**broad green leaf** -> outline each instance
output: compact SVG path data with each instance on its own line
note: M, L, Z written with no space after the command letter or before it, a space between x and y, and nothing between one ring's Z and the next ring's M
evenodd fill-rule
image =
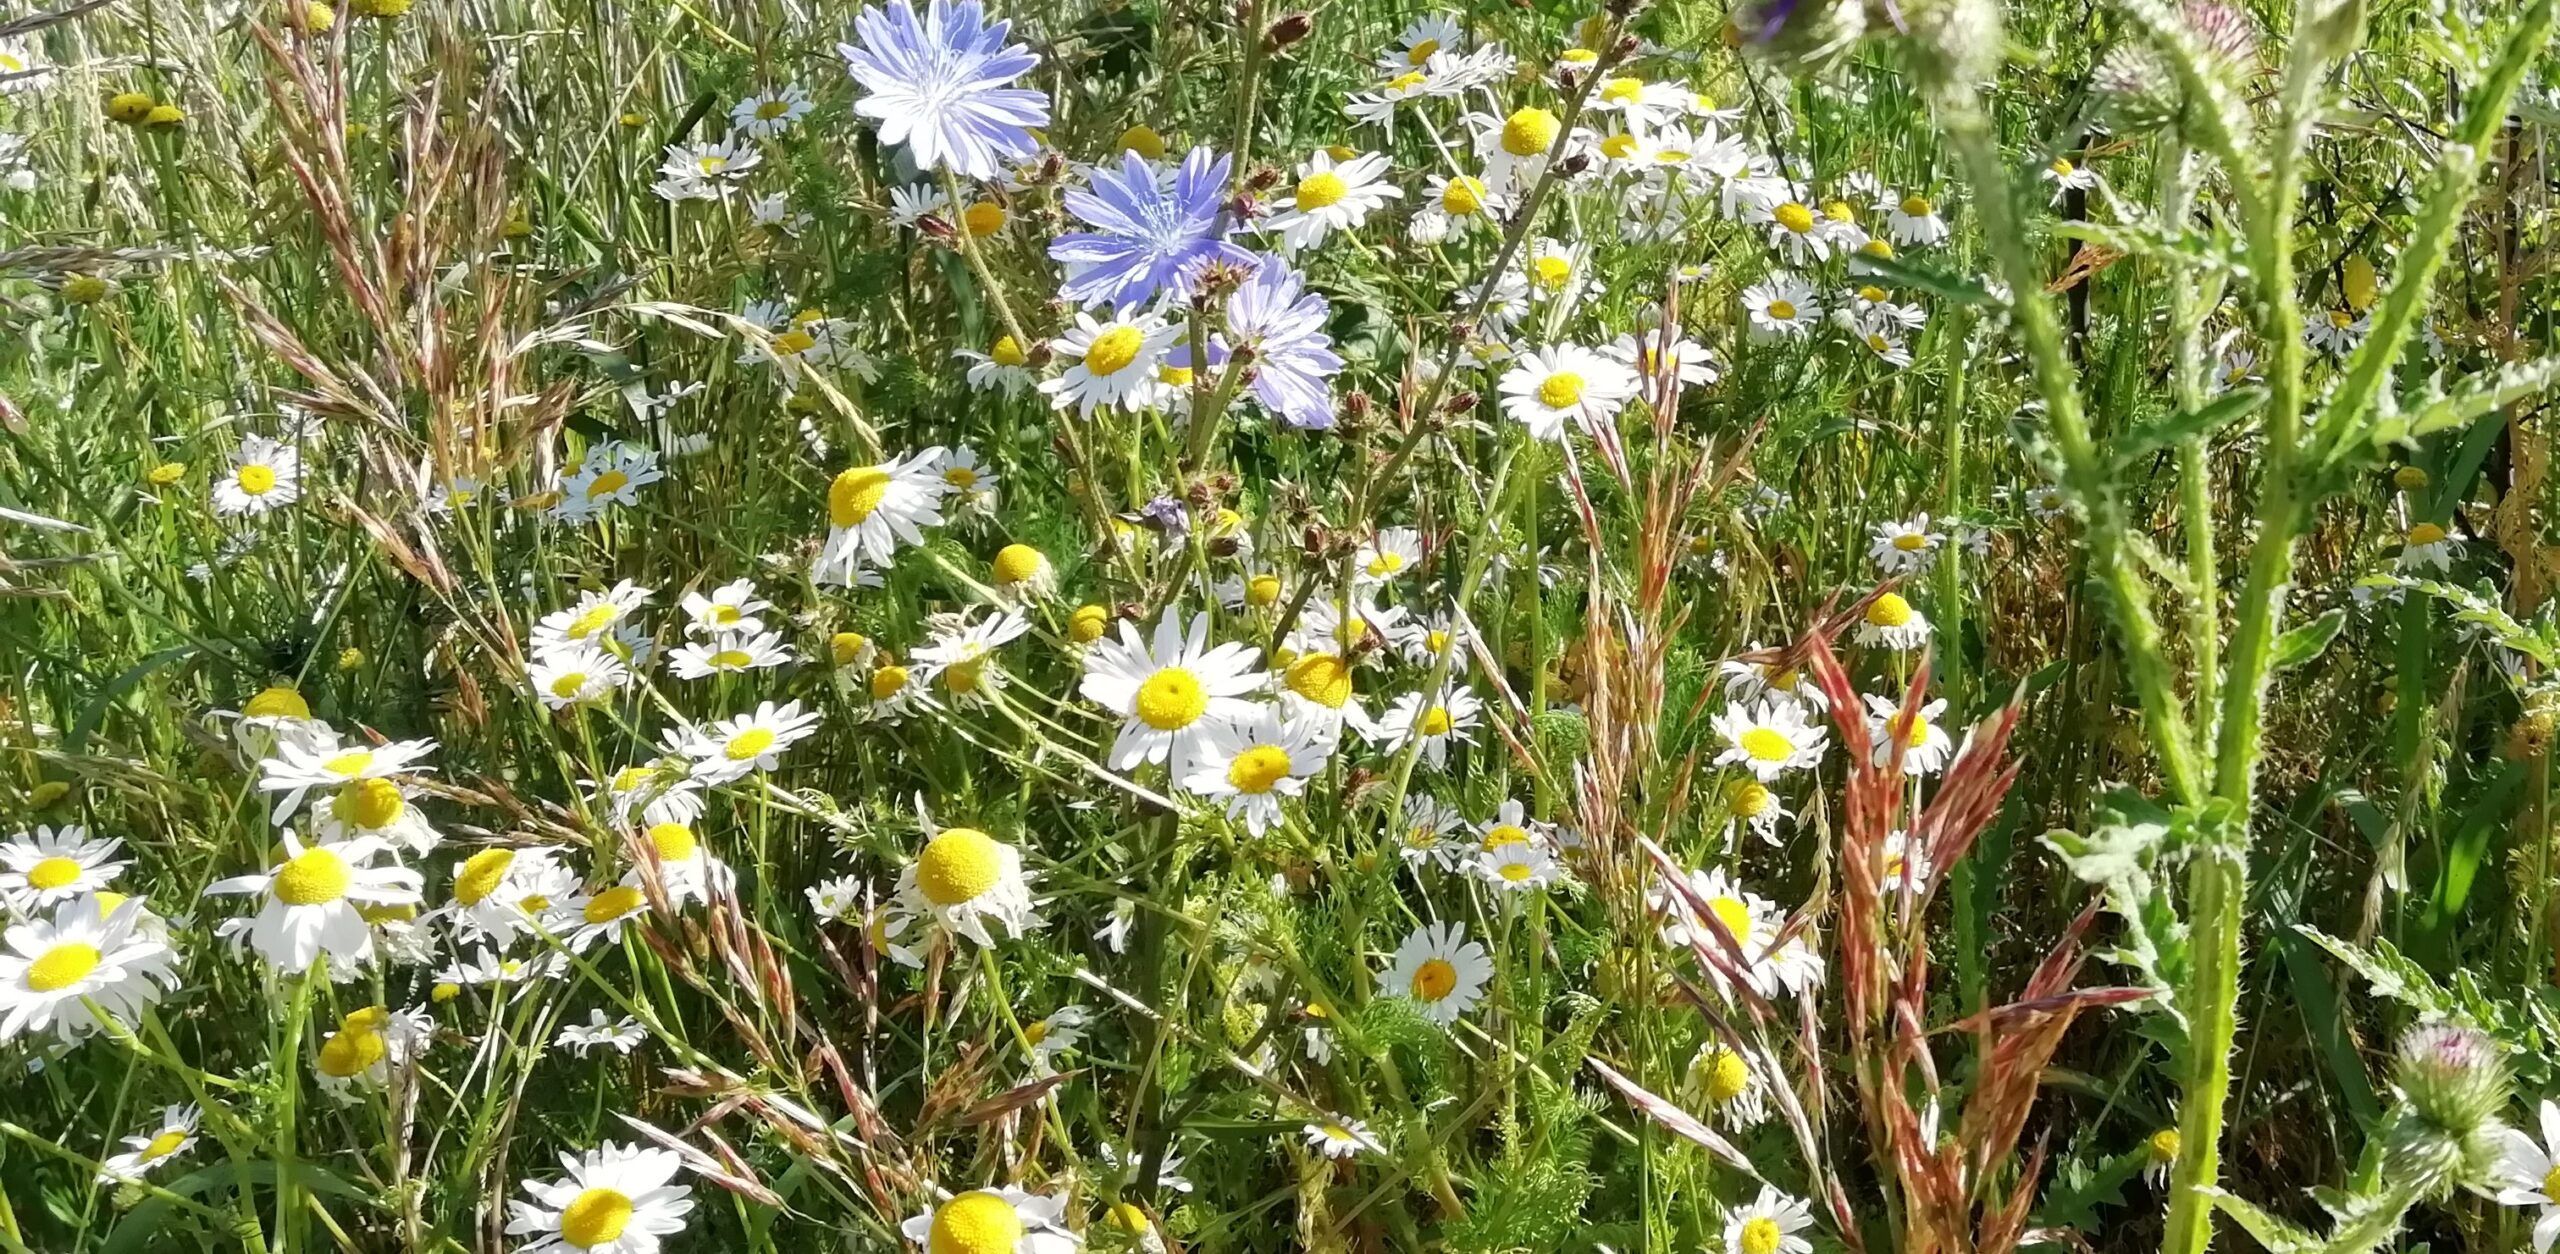
M2337 637L2347 618L2343 608L2333 608L2313 620L2284 631L2275 642L2270 663L2274 669L2281 670L2300 665L2316 658Z

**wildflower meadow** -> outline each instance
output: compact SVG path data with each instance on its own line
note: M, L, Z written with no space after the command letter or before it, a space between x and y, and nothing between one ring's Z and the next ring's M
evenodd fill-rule
M81 0L0 12L0 1250L46 1253L1444 1251L1694 1254L2510 1251L2560 1244L2560 481L2553 478L2560 0L922 0Z

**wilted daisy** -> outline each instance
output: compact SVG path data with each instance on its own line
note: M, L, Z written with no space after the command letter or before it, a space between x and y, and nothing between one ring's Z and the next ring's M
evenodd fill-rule
M1876 206L1884 221L1887 233L1896 246L1909 247L1933 245L1945 241L1952 230L1940 215L1938 206L1926 196L1914 194L1880 200Z
M761 163L762 156L744 136L733 133L717 141L697 141L666 146L652 190L663 199L675 201L724 199L741 185L748 174Z
M1019 612L1007 610L973 620L965 616L945 620L928 643L912 653L913 681L933 684L947 697L962 704L986 701L1003 688L1007 679L994 651L1029 631L1029 621Z
M1765 340L1803 337L1818 323L1822 312L1813 288L1798 276L1786 273L1775 273L1746 289L1743 300L1753 338Z
M905 145L919 170L947 168L962 178L991 179L1038 149L1032 130L1050 122L1046 93L1009 85L1035 69L1040 58L1022 44L1009 41L1010 21L988 21L978 0L933 0L922 23L907 0L894 0L887 10L867 5L855 19L856 44L839 44L836 49L864 93L854 106L856 114L877 121L883 147Z
M1041 1196L1018 1188L1006 1187L965 1192L932 1206L901 1223L901 1233L930 1254L1072 1254L1081 1249L1081 1241L1064 1224L1065 1196Z
M1378 995L1410 998L1424 1018L1446 1027L1477 1005L1494 968L1489 954L1481 944L1466 940L1464 923L1429 923L1410 934L1399 946L1388 969L1379 975Z
M674 821L651 824L641 835L659 884L672 904L709 900L714 891L728 892L733 885L734 875L724 863L709 852L689 826ZM636 864L620 883L639 889L645 880L643 868Z
M1952 740L1936 721L1947 705L1944 698L1931 700L1906 717L1898 701L1870 694L1863 698L1868 710L1868 727L1875 765L1881 768L1890 760L1897 740L1903 745L1902 769L1905 774L1917 777L1935 774L1945 766L1953 751Z
M1471 730L1477 723L1482 704L1469 688L1450 686L1435 695L1411 691L1400 696L1365 734L1390 754L1401 753L1409 742L1420 741L1422 758L1436 770L1444 766L1449 744L1471 742Z
M90 839L85 828L77 825L40 826L0 843L0 899L14 915L25 916L81 896L108 889L129 862L115 857L123 842L116 838Z
M680 605L687 617L686 632L697 635L716 635L726 633L753 633L761 630L764 625L760 615L775 608L759 596L752 580L742 578L717 587L707 594L687 592Z
M684 1230L684 1218L694 1207L689 1187L673 1183L683 1163L674 1151L609 1142L583 1155L561 1155L563 1177L552 1181L526 1179L521 1187L532 1200L509 1200L508 1235L532 1238L518 1248L519 1254L551 1254L568 1250L580 1254L655 1254L664 1239Z
M934 834L901 873L897 888L897 902L902 913L929 919L944 930L958 934L984 947L998 943L986 924L991 920L1017 939L1041 924L1031 892L1032 875L1023 869L1018 850L975 828L951 827Z
M1092 1013L1081 1006L1069 1005L1022 1026L1023 1035L1030 1043L1029 1071L1036 1078L1055 1074L1055 1062L1059 1057L1079 1044ZM1168 1155L1164 1162L1164 1170L1170 1174L1178 1165L1178 1158ZM1110 1147L1106 1146L1106 1159Z
M1276 204L1277 212L1259 224L1262 230L1279 232L1286 248L1293 252L1321 244L1331 230L1353 230L1390 199L1401 198L1403 192L1385 180L1390 160L1383 154L1360 154L1338 160L1329 151L1317 150L1299 169L1299 181L1291 193Z
M85 895L57 903L50 917L31 917L8 927L0 957L0 1043L49 1029L67 1046L101 1027L100 1012L131 1028L144 1009L178 984L174 952L142 924L149 914L140 899L127 899L106 911L97 895Z
M1734 819L1747 823L1754 834L1773 846L1779 843L1777 833L1779 825L1790 816L1781 798L1770 788L1755 778L1745 776L1732 779L1724 787L1722 795L1726 812Z
M2432 522L2421 522L2412 526L2404 533L2402 549L2397 559L2397 567L2403 571L2444 570L2451 567L2459 540L2449 534L2445 528Z
M1044 600L1055 593L1057 584L1056 569L1044 553L1030 545L1015 543L1001 548L990 564L990 582L997 592L1016 601Z
M231 468L212 485L214 508L221 516L261 515L296 501L301 493L301 465L297 448L262 436L245 436L234 456Z
M1099 408L1140 409L1151 398L1159 361L1178 336L1177 330L1152 313L1138 312L1101 321L1080 311L1076 325L1051 343L1058 360L1067 364L1064 372L1039 384L1055 409L1076 408L1080 417L1089 420Z
M702 781L692 778L680 762L670 760L651 764L626 766L610 774L603 782L580 780L592 799L610 808L615 819L624 823L695 822L706 807L701 795Z
M630 672L622 661L593 643L539 653L528 665L527 680L544 707L555 710L607 701L630 680Z
M1151 642L1142 641L1134 625L1121 622L1117 639L1098 641L1086 655L1079 692L1123 719L1109 758L1110 769L1126 771L1142 763L1165 762L1173 779L1184 779L1207 749L1213 719L1248 719L1256 711L1248 697L1269 679L1257 666L1260 650L1238 643L1208 646L1209 615L1193 615L1186 630L1178 607L1167 607L1155 628Z
M1858 642L1863 645L1884 647L1898 651L1910 651L1923 645L1929 637L1930 625L1926 617L1898 593L1885 592L1878 595L1863 612L1857 635Z
M555 901L575 892L576 878L559 860L561 851L547 847L519 848L495 847L475 852L455 868L450 908L458 938L465 940L484 939L503 948L529 929L530 917L549 911Z
M715 721L706 727L690 727L676 740L679 751L693 761L692 777L708 785L725 783L756 772L778 770L782 752L814 732L822 717L816 712L806 711L797 700L778 706L771 701L761 702L753 712Z
M1590 432L1606 425L1638 388L1633 371L1608 357L1576 344L1551 345L1525 356L1504 373L1499 383L1505 415L1523 423L1533 437L1545 440L1562 439L1566 422L1573 422Z
M1773 699L1754 705L1732 703L1711 718L1711 729L1728 743L1716 759L1716 765L1741 765L1765 783L1774 781L1786 772L1817 766L1827 745L1828 730L1811 724L1803 707L1793 700Z
M1466 820L1455 808L1417 791L1406 796L1400 824L1389 830L1396 833L1398 853L1407 863L1418 866L1428 862L1447 868L1456 866L1476 848L1475 842L1451 838L1466 829Z
M732 107L729 115L734 129L752 138L763 139L779 136L812 110L813 106L804 89L796 84L788 84L779 91L746 97Z
M1308 1149L1335 1160L1348 1160L1363 1152L1382 1155L1384 1151L1362 1121L1345 1118L1329 1118L1306 1124L1302 1131Z
M403 867L370 865L388 849L383 841L368 837L307 846L289 829L280 834L285 861L270 870L216 881L204 890L205 896L256 895L261 905L255 917L226 919L217 929L217 936L237 938L286 973L301 973L323 954L341 963L358 964L374 956L373 930L358 907L415 906L420 900L422 876Z
M828 536L810 574L816 582L852 585L865 566L887 567L899 545L921 545L924 541L922 528L942 523L941 502L951 487L937 471L941 448L932 447L879 463L848 468L831 480L827 495Z
M1945 541L1942 535L1930 529L1928 516L1925 512L1909 520L1888 520L1875 524L1871 534L1869 554L1884 574L1891 575L1926 569L1937 548Z
M669 667L678 678L695 679L781 666L793 660L795 654L776 631L760 633L733 632L679 645L669 654Z
M1421 216L1436 214L1447 224L1494 223L1509 209L1509 198L1498 193L1484 180L1472 175L1434 175L1426 185L1423 215L1417 215L1417 226Z
M1711 1122L1730 1128L1748 1128L1767 1118L1769 1084L1743 1056L1720 1041L1709 1041L1692 1060L1689 1070L1690 1081L1703 1099L1702 1112Z
M1753 1201L1734 1207L1728 1214L1725 1238L1726 1254L1812 1254L1812 1241L1800 1234L1813 1223L1810 1208L1803 1200L1791 1197L1764 1183Z
M1337 728L1312 715L1286 718L1274 707L1256 705L1246 718L1214 720L1208 730L1204 751L1182 785L1194 793L1222 801L1228 818L1241 820L1252 834L1260 836L1282 820L1282 799L1303 795L1305 780L1321 772L1336 747Z
M142 1180L150 1172L182 1155L193 1145L201 1118L200 1108L190 1105L167 1105L146 1133L124 1138L125 1150L104 1160L98 1177L99 1183L122 1183Z
M354 1102L362 1093L380 1090L387 1082L391 1066L405 1061L416 1039L411 1030L415 1025L382 1006L366 1006L343 1015L337 1028L323 1037L313 1055L314 1077L320 1090L343 1102Z
M1000 390L1010 399L1037 382L1037 377L1029 367L1027 350L1010 335L1000 335L984 354L964 349L954 351L954 357L969 363L964 376L968 385L976 391Z

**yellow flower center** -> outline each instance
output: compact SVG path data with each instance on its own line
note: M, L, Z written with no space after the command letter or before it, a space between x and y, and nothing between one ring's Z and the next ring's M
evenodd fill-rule
M940 677L945 689L955 695L965 695L979 691L983 678L987 660L982 656L972 656L967 659L953 663L943 670Z
M877 668L869 680L869 690L874 701L886 701L902 691L908 681L908 670L902 666L888 665Z
M760 727L751 727L732 736L723 748L726 758L731 761L747 761L760 757L772 747L776 738L772 730Z
M839 665L847 665L857 659L869 640L858 632L836 632L830 639L830 651L833 661Z
M244 716L255 718L286 718L307 719L311 717L310 707L295 689L282 685L273 685L253 696L242 708Z
M1783 1232L1775 1220L1766 1216L1756 1216L1745 1221L1741 1229L1738 1244L1741 1254L1776 1254L1782 1242Z
M153 466L146 473L146 480L153 485L164 487L172 485L184 477L187 468L184 463L168 462Z
M1788 761L1796 754L1796 745L1785 733L1769 727L1754 727L1745 731L1738 739L1737 745L1754 761L1772 763Z
M1377 554L1366 566L1366 573L1374 578L1384 578L1400 572L1404 565L1404 557L1399 553L1388 551Z
M664 862L682 862L693 858L698 851L698 843L693 833L684 824L672 822L654 824L646 831L646 837L658 857Z
M1924 218L1934 214L1934 206L1929 199L1916 194L1904 197L1898 207L1904 216L1914 218Z
M1450 634L1445 630L1433 629L1426 632L1424 639L1425 652L1436 656L1446 652L1450 643Z
M571 640L584 640L611 625L621 615L621 606L612 602L605 602L589 608L574 619L564 634Z
M970 828L947 828L927 842L916 860L916 881L919 891L933 904L947 907L973 901L994 888L1002 877L1002 846L985 832Z
M29 887L42 891L56 890L74 883L82 873L82 865L70 857L54 856L40 860L25 873Z
M1915 714L1907 719L1898 716L1892 720L1893 729L1901 733L1907 748L1920 748L1927 743L1932 726L1926 719Z
M1547 110L1531 107L1513 112L1505 121L1500 138L1500 145L1507 154L1519 158L1539 156L1549 151L1560 133L1561 125L1557 116Z
M1525 883L1535 874L1535 866L1525 861L1507 861L1500 865L1497 872L1504 881L1515 883Z
M1534 278L1542 289L1552 291L1561 289L1572 277L1572 267L1569 259L1563 256L1549 255L1536 258L1531 264L1531 270Z
M1437 1002L1449 996L1457 982L1457 970L1447 959L1433 957L1422 963L1410 979L1410 993L1416 1001Z
M189 1140L189 1133L181 1129L169 1129L158 1134L141 1150L140 1157L146 1161L154 1161L165 1158L174 1153Z
M624 1232L632 1217L634 1208L632 1199L619 1191L603 1188L590 1188L580 1193L561 1213L560 1233L565 1242L580 1249L590 1248L616 1240Z
M2074 173L2076 168L2072 162L2066 158L2057 158L2049 164L2049 170L2059 178L2068 178Z
M936 1209L929 1229L928 1254L1012 1254L1026 1231L1012 1204L993 1192L977 1191L957 1196Z
M1470 176L1462 176L1451 180L1444 186L1440 199L1442 210L1452 217L1474 216L1482 211L1488 190L1481 180Z
M1227 773L1228 782L1241 793L1258 795L1270 793L1279 781L1291 774L1290 756L1283 748L1271 745L1257 745L1240 753L1231 763Z
M1160 382L1177 387L1189 387L1193 380L1195 374L1190 368L1170 365L1158 366L1156 373Z
M998 338L991 347L988 357L997 364L1009 367L1020 367L1027 363L1027 355L1021 345L1010 334Z
M1159 669L1141 684L1135 697L1134 712L1143 723L1158 730L1177 730L1190 726L1202 718L1209 698L1197 677L1183 667L1173 666Z
M275 874L272 887L275 898L291 906L309 906L324 905L342 900L352 879L350 869L341 857L327 848L312 847L294 858Z
M1704 1089L1709 1099L1719 1105L1728 1103L1740 1097L1748 1090L1750 1077L1747 1067L1742 1058L1730 1049L1719 1047L1702 1069L1704 1073Z
M1134 125L1123 132L1119 138L1118 145L1122 151L1134 151L1150 160L1161 160L1166 152L1166 144L1161 135L1150 127L1143 125Z
M2350 307L2357 310L2369 309L2373 305L2378 294L2378 278L2375 268L2370 260L2361 255L2352 255L2343 263L2342 286L2344 295Z
M1568 408L1578 404L1582 397L1584 384L1581 375L1568 371L1561 371L1551 375L1540 384L1536 394L1540 402L1549 408L1558 409Z
M2560 1199L2560 1165L2555 1165L2543 1178L2540 1184L2540 1191L2546 1199ZM2175 1136L2174 1130L2169 1130L2168 1135Z
M389 781L377 778L358 781L340 792L331 802L332 812L341 821L360 829L370 831L383 829L399 819L405 811L405 801L398 787Z
M1567 50L1561 55L1560 60L1571 65L1588 65L1596 63L1599 55L1595 50L1583 47L1576 47ZM1599 32L1585 29L1581 34L1586 37Z
M1904 533L1892 537L1891 544L1895 549L1906 552L1915 552L1925 549L1928 545L1928 537L1921 533Z
M1769 318L1780 322L1791 321L1797 316L1797 308L1792 302L1781 299L1775 299L1768 302L1766 312Z
M2402 466L2393 473L2393 484L2403 490L2413 490L2426 487L2430 481L2428 473L2419 466Z
M2409 528L2406 534L2406 543L2412 547L2431 545L2442 542L2448 534L2442 526L2429 522L2422 522Z
M1436 737L1448 735L1453 727L1453 718L1445 706L1435 705L1428 708L1418 721L1420 734L1427 737Z
M318 1050L317 1066L322 1074L335 1079L348 1079L366 1071L385 1057L388 1045L379 1032L369 1027L350 1026L330 1035Z
M35 959L26 969L24 980L30 992L53 993L69 987L88 977L101 963L102 953L93 945L76 941L57 944Z
M1109 611L1100 605L1088 604L1078 607L1071 617L1069 625L1071 639L1079 643L1089 643L1100 638L1105 632L1109 619Z
M1111 328L1093 339L1084 355L1083 364L1089 373L1098 376L1108 376L1127 368L1135 361L1144 346L1145 335L1135 326L1122 325Z
M1815 222L1815 216L1812 210L1801 203L1788 202L1777 206L1773 212L1773 216L1778 225L1792 233L1801 235L1811 231Z
M1509 846L1529 844L1529 834L1522 826L1507 824L1499 824L1488 829L1482 839L1481 848L1486 851L1497 851Z
M2181 1135L2177 1128L2167 1127L2154 1132L2146 1141L2146 1150L2152 1161L2165 1163L2173 1160L2177 1157L2181 1147ZM2555 1196L2547 1190L2550 1181L2546 1177L2546 1196Z
M1748 905L1735 896L1727 895L1714 898L1709 903L1709 911L1739 945L1748 943L1753 929L1753 915Z
M341 753L330 758L322 764L325 771L342 778L355 778L371 766L374 756L371 751L358 749Z
M536 914L547 912L551 907L552 902L549 896L544 894L529 894L519 900L518 907L527 914Z
M1046 561L1037 549L1021 544L1010 544L1000 550L993 561L993 572L996 582L1001 585L1021 584L1035 578Z
M788 113L790 106L787 100L771 99L760 103L754 111L756 117L763 120L772 120L780 118Z
M1878 596L1869 606L1862 617L1867 625L1883 628L1897 628L1908 624L1914 616L1914 612L1906 599L1895 593L1888 592Z
M1605 156L1615 160L1627 160L1634 156L1638 149L1638 141L1630 134L1621 133L1608 136L1602 140L1601 150Z
M277 474L273 468L264 464L252 463L238 467L236 481L240 490L252 496L264 496L277 486Z
M1002 228L1006 220L1006 214L1002 206L991 200L982 200L971 205L963 214L963 221L972 236L983 237L991 235Z
M1298 185L1295 193L1294 206L1302 212L1322 209L1340 203L1349 191L1348 185L1342 177L1328 169L1307 175Z
M1734 815L1746 819L1756 817L1766 812L1775 799L1773 792L1755 780L1737 780L1725 790L1725 801L1728 811Z
M1408 93L1423 86L1427 80L1426 75L1418 71L1398 75L1387 83L1386 90L1390 92Z
M890 474L879 466L862 466L844 470L831 482L828 494L828 509L831 525L841 528L857 526L865 521L880 507L892 482Z
M1632 104L1639 100L1645 85L1641 79L1630 76L1610 78L1603 85L1600 91L1600 97L1605 102L1617 104Z
M2345 330L2352 326L2356 316L2351 310L2341 308L2329 311L2327 318L2332 327L2339 330Z
M1406 59L1410 66L1423 66L1439 49L1441 45L1436 39L1425 38L1412 45L1406 52Z
M742 649L731 648L718 651L710 655L707 659L708 664L716 669L727 670L736 670L748 668L754 660L753 655Z
M515 851L503 848L482 850L472 855L462 863L457 873L453 894L455 900L466 907L477 905L496 890L515 858Z
M637 912L645 903L645 897L639 888L617 884L592 896L582 909L582 918L588 924L603 924Z
M584 496L591 500L598 499L619 491L630 484L629 475L618 469L609 469L598 475L588 485Z
M1302 698L1328 708L1342 709L1352 694L1351 670L1340 656L1332 654L1310 654L1290 664L1285 673L1285 680L1290 690Z
M1265 573L1253 576L1246 585L1245 599L1248 604L1255 607L1267 607L1276 603L1282 590L1282 583L1277 575Z
M1834 200L1825 203L1822 216L1834 222L1855 223L1855 211L1846 201Z

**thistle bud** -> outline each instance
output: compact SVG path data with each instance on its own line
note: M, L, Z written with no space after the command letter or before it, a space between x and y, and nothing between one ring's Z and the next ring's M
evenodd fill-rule
M1817 74L1837 63L1863 36L1867 27L1864 0L1754 0L1738 22L1746 47L1759 57L1794 74Z
M2503 1048L2487 1034L2472 1028L2442 1024L2419 1027L2404 1036L2395 1060L2394 1083L2405 1105L2395 1110L2384 1135L2384 1170L2393 1183L2427 1197L2441 1196L2456 1186L2487 1181L2499 1160L2503 1126L2497 1117L2511 1097L2511 1070Z

